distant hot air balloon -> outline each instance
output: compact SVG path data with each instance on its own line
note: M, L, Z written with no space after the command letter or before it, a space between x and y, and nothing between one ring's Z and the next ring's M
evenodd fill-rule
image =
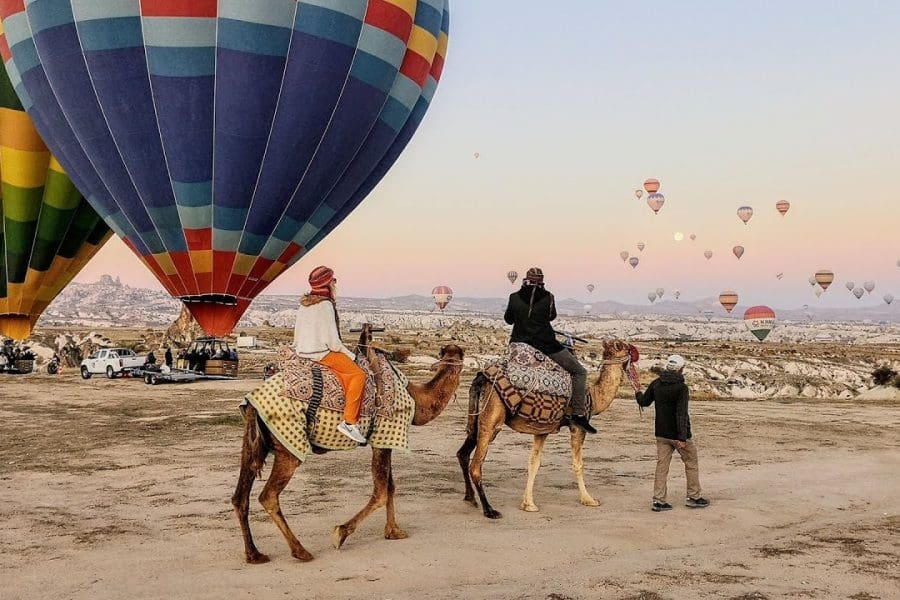
M649 292L647 296L651 304L654 303L657 298L657 294L654 292Z
M725 310L730 314L739 301L738 293L728 290L722 292L719 296L719 301Z
M627 261L630 255L629 252L622 250L619 255L622 261L625 262Z
M889 293L884 295L883 299L884 301L887 305L891 305L894 299L894 296Z
M661 193L653 193L648 196L647 203L649 207L653 210L656 215L659 212L665 203L666 199Z
M595 290L595 285L591 283L590 283L586 285L586 287L588 292L591 293Z
M791 206L790 202L784 200L780 200L775 205L778 212L783 216L785 216L789 210Z
M847 281L845 284L846 289L851 292L852 292L855 287L855 283L852 281Z
M636 189L635 191L635 195L638 200L640 200L643 196L643 190L641 189Z
M676 232L674 235L674 239L677 243L678 242L682 241L684 238L684 234L680 232Z
M875 282L873 281L866 281L863 285L864 290L868 293L871 294L874 290L876 286Z
M818 299L819 298L820 298L824 292L825 291L821 288L817 287L814 289L814 293Z
M742 206L737 209L737 214L741 221L747 224L753 215L753 211L752 207L748 206Z
M640 252L644 252L643 251L645 248L646 247L644 242L638 242L637 245L636 245Z
M865 291L863 288L857 287L855 288L854 288L852 292L854 296L858 299L860 299L864 295Z
M660 188L660 182L654 178L650 178L645 181L643 186L649 195L657 192Z
M816 277L813 275L808 278L808 283L813 287L815 287L817 284Z
M708 260L710 260L713 256L713 252L709 250L706 250L704 253L705 258Z
M835 278L835 274L831 270L825 269L821 269L816 272L815 276L815 280L822 289L826 291L830 286L833 282Z
M592 305L588 304L585 304L584 306L584 310L586 314L590 314L592 309Z
M681 292L677 290L675 291L674 292L674 297L677 301L680 298L681 294Z
M475 154L474 152L474 157L475 159L479 159L480 157L480 153L476 152Z
M776 274L776 278L779 280L781 280L783 278L784 274L783 272L780 272Z
M182 300L208 335L228 334L257 295L331 233L365 199L395 163L421 123L442 74L449 26L449 0L358 0L296 1L132 0L109 2L53 0L49 9L19 2L0 2L0 17L11 44L0 44L12 80L20 83L19 96L27 99L29 112L40 118L43 137L67 173L104 220L142 260L171 295Z
M733 247L733 253L739 261L745 252L745 248L742 246L738 245Z
M664 288L658 287L660 288L656 288L655 292L658 298L660 299L664 298L665 292Z
M451 288L447 286L437 286L432 291L432 297L436 306L442 311L452 302L453 292Z
M744 322L750 332L760 341L764 341L774 327L776 320L776 315L774 311L767 306L755 306L747 309L744 314Z
M631 257L628 262L632 266L633 270L635 267L636 269L639 264L639 258L637 257Z
M696 241L697 237L697 235L692 233L690 236L690 240L692 241Z
M702 316L707 319L708 324L712 319L714 315L714 311L713 311L709 309L700 309L699 311Z
M18 99L5 68L0 68L0 182L2 186L2 200L0 204L0 334L18 341L27 339L43 311L79 272L111 236L112 232L82 196L57 160L50 153ZM8 43L0 28L0 48Z
M511 284L515 284L518 278L518 274L516 271L512 270L507 273L507 277L509 280Z

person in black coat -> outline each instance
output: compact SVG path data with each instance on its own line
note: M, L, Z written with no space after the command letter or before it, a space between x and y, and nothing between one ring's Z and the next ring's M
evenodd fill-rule
M510 295L504 318L507 324L514 325L509 343L525 343L544 353L572 376L572 395L570 399L571 424L589 433L598 432L589 423L590 411L586 401L587 372L572 352L557 340L551 324L557 317L554 296L544 288L544 275L540 268L534 267L528 270L520 290Z
M173 364L173 355L170 347L166 347L164 355L164 360L167 367L172 368Z
M684 462L687 484L687 494L686 505L692 508L705 508L710 503L701 496L697 450L692 438L691 424L688 410L689 398L689 390L683 375L685 359L678 355L672 355L667 359L665 371L649 385L644 393L637 392L636 399L640 407L648 407L655 402L655 434L657 442L657 463L653 499L651 508L655 512L671 510L672 506L666 501L667 491L667 479L672 456L676 449Z

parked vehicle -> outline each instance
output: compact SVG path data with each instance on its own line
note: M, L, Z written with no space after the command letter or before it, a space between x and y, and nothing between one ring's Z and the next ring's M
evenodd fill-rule
M88 379L95 374L104 374L111 379L121 375L126 374L143 366L145 362L145 357L136 355L132 350L124 348L110 348L108 349L101 349L82 361L80 371L83 379Z

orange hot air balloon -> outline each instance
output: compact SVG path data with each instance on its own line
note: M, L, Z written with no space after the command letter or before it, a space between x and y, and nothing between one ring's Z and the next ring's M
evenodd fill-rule
M778 212L783 216L785 216L789 210L791 206L790 202L784 200L780 200L775 205Z
M651 193L648 197L647 202L648 206L653 210L657 215L665 203L666 199L661 193Z
M738 303L739 301L739 297L737 293L731 290L727 290L722 292L719 296L719 301L725 310L730 314Z
M447 286L437 286L432 291L433 300L436 306L442 311L450 304L453 296L453 292L451 288Z
M733 253L739 261L745 252L745 248L742 246L738 245L733 248Z
M821 269L816 272L814 277L816 282L822 289L826 291L833 282L835 278L835 274L830 270L825 269Z
M645 181L643 186L649 195L657 192L660 188L660 182L654 178L650 178Z
M741 221L747 224L752 217L754 213L752 207L748 206L740 206L737 211L737 215Z

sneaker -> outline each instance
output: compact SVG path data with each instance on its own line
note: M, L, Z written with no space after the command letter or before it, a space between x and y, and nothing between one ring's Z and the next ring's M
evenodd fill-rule
M687 498L685 504L687 507L696 508L704 508L709 506L709 501L701 497L695 499L691 498Z
M589 434L596 434L597 430L589 424L588 418L582 415L573 415L570 420L571 424L583 430Z
M654 501L652 505L652 511L657 512L668 511L673 509L672 505L666 502L660 502Z
M349 424L344 421L342 421L337 428L338 431L352 440L360 444L366 444L367 440L362 434L356 424Z

